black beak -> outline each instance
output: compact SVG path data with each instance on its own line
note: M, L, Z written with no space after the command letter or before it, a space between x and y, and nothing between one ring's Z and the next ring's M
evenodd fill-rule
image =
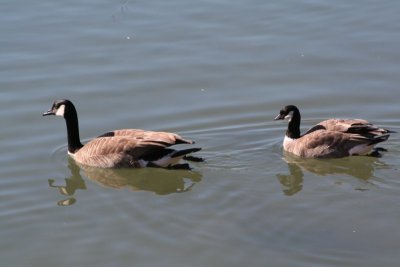
M285 119L285 115L281 114L280 114L274 118L275 122L277 120L284 120Z
M54 113L53 109L51 109L46 112L41 115L44 116L55 115L55 111Z

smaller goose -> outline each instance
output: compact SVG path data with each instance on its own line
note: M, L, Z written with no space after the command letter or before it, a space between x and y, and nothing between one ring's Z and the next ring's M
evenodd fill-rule
M298 108L293 105L288 105L283 108L274 120L282 120L287 119L289 123L283 143L284 150L301 157L312 158L337 158L355 155L367 155L380 156L379 151L385 151L381 148L373 148L376 144L387 140L389 137L390 130L379 128L375 126L367 121L358 119L331 119L323 121L313 127L303 135L300 134L300 128L301 116ZM376 150L371 153L372 149Z
M68 154L79 164L96 167L107 168L118 168L125 167L129 168L140 167L158 167L178 169L190 169L189 164L178 164L181 159L196 161L202 161L202 158L192 157L187 155L201 150L201 148L192 148L181 150L175 150L166 147L178 144L194 144L192 140L187 140L178 135L173 133L148 131L137 129L125 129L108 132L93 139L84 145L80 142L78 119L77 113L73 104L70 100L62 99L54 102L52 106L43 116L54 115L64 117L67 126L68 146Z

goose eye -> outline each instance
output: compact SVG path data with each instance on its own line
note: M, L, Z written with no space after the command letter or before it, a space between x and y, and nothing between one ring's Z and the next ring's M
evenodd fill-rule
M52 106L56 109L59 109L61 105L61 103L56 103Z

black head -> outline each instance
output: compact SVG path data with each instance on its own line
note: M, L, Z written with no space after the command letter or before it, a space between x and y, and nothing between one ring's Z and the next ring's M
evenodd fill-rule
M281 109L279 115L275 117L274 121L275 120L282 120L286 119L290 121L292 118L294 113L300 114L299 113L299 111L297 107L293 105L288 105Z
M65 117L65 114L67 114L67 112L71 110L75 110L75 108L71 101L70 101L66 99L62 99L54 102L52 106L47 112L43 113L43 116L55 115L58 116Z

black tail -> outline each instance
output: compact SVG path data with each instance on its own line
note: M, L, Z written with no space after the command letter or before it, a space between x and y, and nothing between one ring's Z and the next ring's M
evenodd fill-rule
M190 149L179 150L175 151L171 156L173 158L184 156L188 154L197 152L201 150L201 148L188 148Z

